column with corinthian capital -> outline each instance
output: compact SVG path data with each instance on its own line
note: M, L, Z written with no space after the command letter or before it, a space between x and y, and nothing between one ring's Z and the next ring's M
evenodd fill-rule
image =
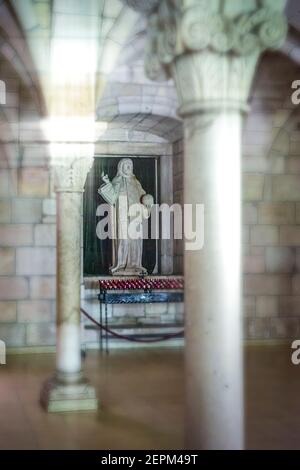
M57 332L56 371L55 376L47 382L42 390L41 401L44 407L50 412L93 410L97 408L97 401L94 389L83 377L81 367L80 316L80 287L81 265L80 243L81 237L81 217L82 195L87 174L94 159L87 157L63 159L53 167L57 200Z
M243 113L247 111L247 101L250 87L260 53L267 48L278 48L284 39L286 31L286 22L281 13L285 2L281 0L247 2L236 0L213 1L193 0L163 0L155 4L152 0L152 12L148 16L148 46L146 54L146 71L150 79L174 78L180 104L179 113L183 118L184 130L184 204L204 204L204 247L200 250L191 250L189 245L185 243L185 263L186 385L186 447L196 449L240 449L244 447L242 326L241 303L241 131Z

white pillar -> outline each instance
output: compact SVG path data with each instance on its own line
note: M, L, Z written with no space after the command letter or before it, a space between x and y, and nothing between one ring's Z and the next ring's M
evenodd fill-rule
M184 264L185 279L186 329L186 425L187 447L194 448L238 449L243 447L243 369L242 352L241 285L240 248L241 244L240 175L240 132L241 116L237 111L220 111L220 112L185 118L185 150L184 203L196 204L200 202L204 205L204 248L197 251L185 251ZM192 132L192 128L197 128L199 132Z
M54 377L46 383L42 390L41 397L42 404L48 411L53 412L97 410L97 401L95 391L83 376L81 369L80 310L81 244L81 217L82 195L87 173L92 163L92 158L87 157L63 160L53 167L56 183L57 205L57 337L56 364L56 372Z
M69 377L78 378L81 372L80 335L80 266L81 210L82 191L63 191L57 191L57 345L56 366L57 372L63 379Z
M81 198L87 174L93 160L95 136L95 111L97 81L100 89L103 81L98 73L100 39L97 19L101 9L101 2L93 1L85 2L84 12L79 9L79 1L53 0L51 8L53 18L49 43L49 57L45 62L46 68L42 84L48 116L44 124L44 130L49 143L50 164L53 170L53 178L54 188L57 193L57 349L56 372L54 379L47 384L42 393L42 401L49 411L58 411L94 409L98 406L94 391L83 378L81 372L80 345L80 232ZM66 22L67 15L72 20Z
M194 100L187 100L183 92L180 111L183 118L184 132L184 204L204 204L204 227L197 227L204 230L204 246L199 250L184 250L185 291L186 361L186 444L187 448L214 449L242 449L244 445L242 320L241 297L241 134L242 114L246 109L246 103L240 96L246 91L239 86L236 90L224 86L235 82L242 69L240 58L229 58L206 51L192 54L178 58L172 67L177 89L183 90L188 70L194 77L187 92ZM222 94L206 101L199 93L199 85L208 85L207 92L216 93L209 85L210 77L205 77L205 61L220 69L219 84ZM248 62L253 72L258 54L253 54ZM196 71L201 72L199 81Z
M264 2L264 9L243 0L216 2L204 2L200 0L182 0L176 3L165 0L157 2L153 1L153 11L148 17L148 35L149 41L146 54L146 72L151 79L174 78L180 106L179 113L183 118L184 134L184 204L204 204L204 246L202 250L185 252L186 396L186 447L192 449L242 449L244 444L243 399L242 315L241 302L241 199L240 190L241 168L241 115L247 108L247 100L252 79L260 52L267 47L278 47L284 39L286 31L286 22L281 13L285 1Z

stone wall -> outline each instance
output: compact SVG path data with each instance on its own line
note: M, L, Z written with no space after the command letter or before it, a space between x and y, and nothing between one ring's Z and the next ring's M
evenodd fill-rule
M1 126L0 183L0 338L6 342L8 347L33 346L53 344L55 337L55 258L55 202L50 197L50 180L47 165L48 158L46 146L38 142L40 118L32 97L26 93L14 72L6 63L0 63L0 78L5 81L7 94L6 104L2 107ZM6 131L2 130L6 124Z
M300 314L299 279L300 220L299 216L300 186L300 135L299 131L300 111L291 101L291 83L300 76L300 70L280 54L266 55L260 66L253 88L251 103L252 110L246 120L243 138L243 171L244 287L245 297L244 301L246 334L248 338L287 338L299 336Z
M5 223L0 223L0 242L1 246L0 269L0 333L1 339L6 341L8 346L34 346L44 344L52 344L54 339L54 327L53 323L55 316L54 308L55 290L55 224L43 223L43 218L47 213L48 200L43 198L41 193L31 178L30 185L30 196L25 196L27 184L22 179L25 173L21 170L16 176L14 169L10 173L2 170L1 174L3 179L7 181L12 177L16 179L17 187L14 194L2 194L0 199L1 215L3 206L9 208L10 214ZM44 172L40 167L30 168L30 173L37 181L44 176Z
M251 112L246 118L243 139L243 224L244 302L246 337L252 339L276 339L298 337L300 333L300 123L300 109L291 103L291 82L300 77L300 69L288 59L275 53L265 55L258 70L251 97ZM6 79L8 95L1 126L0 191L0 337L11 347L53 345L55 341L55 207L47 165L48 157L46 147L40 143L37 127L39 117L31 97L26 94L12 71L0 64L1 79ZM182 306L160 305L155 307L147 306L130 308L130 321L136 325L151 322L182 321ZM183 146L180 138L173 145L173 203L181 203L183 194ZM183 269L182 241L174 241L174 274L181 274ZM83 293L87 309L98 316L98 303L89 298L97 292L88 288ZM110 318L115 323L128 321L128 315L117 306L109 312ZM84 342L97 342L97 333L86 331L83 337ZM5 124L9 124L18 137L6 136ZM109 150L107 142L100 145L105 145L105 153ZM164 154L170 155L168 148Z

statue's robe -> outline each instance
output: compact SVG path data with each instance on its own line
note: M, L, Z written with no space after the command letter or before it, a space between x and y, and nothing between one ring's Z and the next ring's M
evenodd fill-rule
M135 239L131 239L128 235L128 229L129 225L135 218L129 215L129 208L134 204L141 204L141 197L146 194L140 183L134 175L126 176L118 174L112 181L104 184L99 189L99 193L104 199L108 203L116 207L113 212L114 216L112 221L113 245L113 263L110 269L111 273L117 275L127 275L147 273L146 269L142 265L142 253L143 249L142 228L142 220L139 229L142 237Z

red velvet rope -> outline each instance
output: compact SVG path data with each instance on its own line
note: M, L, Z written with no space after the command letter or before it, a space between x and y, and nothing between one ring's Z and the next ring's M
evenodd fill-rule
M86 318L87 318L98 327L98 328L103 330L115 337L126 340L134 342L149 343L157 342L170 339L173 338L183 336L184 332L184 330L179 331L181 332L167 334L163 335L159 338L156 338L140 339L136 337L131 337L114 332L114 331L98 322L82 308L81 307L81 311Z

